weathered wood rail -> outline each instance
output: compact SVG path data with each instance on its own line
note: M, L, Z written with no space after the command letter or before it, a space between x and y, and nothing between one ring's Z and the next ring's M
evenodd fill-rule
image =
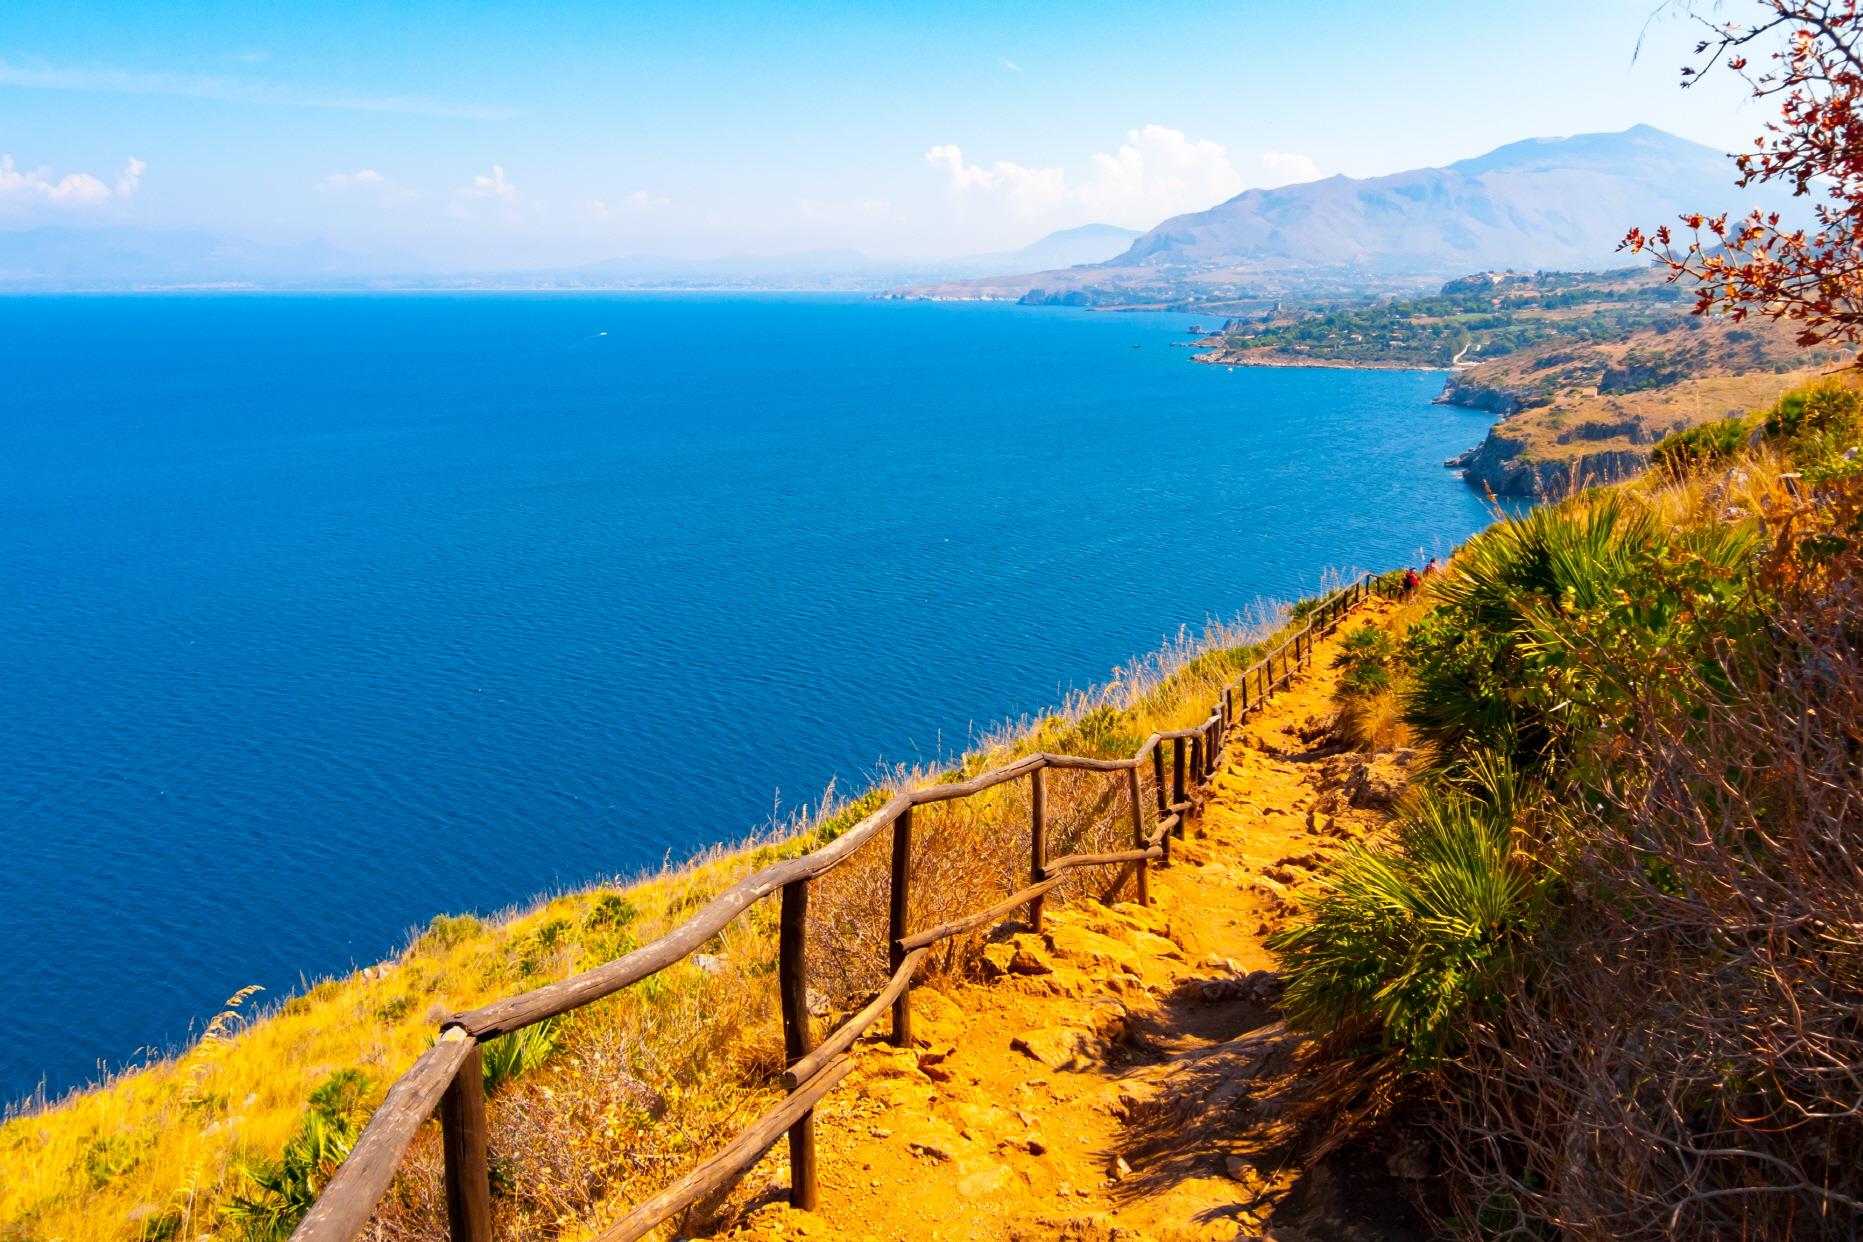
M1149 865L1169 865L1171 838L1182 836L1194 789L1215 773L1227 732L1310 662L1314 637L1328 634L1378 587L1369 574L1323 598L1295 629L1224 687L1205 720L1192 728L1153 733L1128 760L1037 753L961 782L902 791L828 845L743 878L674 930L620 958L544 986L450 1017L435 1042L391 1088L348 1156L291 1236L292 1242L352 1242L362 1234L418 1130L437 1110L441 1119L449 1231L452 1242L490 1242L492 1214L480 1046L484 1041L586 1006L687 958L748 907L773 894L779 894L778 984L787 1058L784 1101L691 1171L635 1207L599 1236L599 1242L632 1242L743 1174L786 1132L791 1146L791 1203L809 1210L817 1201L813 1108L852 1069L846 1051L890 1009L892 1043L910 1043L912 978L935 943L998 922L1026 906L1028 923L1040 929L1044 896L1079 868L1131 867L1137 901L1149 904ZM1026 776L1031 785L1030 884L985 910L917 932L909 927L914 807L968 797ZM807 995L808 886L889 828L892 846L888 945L890 977L867 1004L811 1048ZM1133 847L1113 852L1048 858L1045 776L1049 768L1124 774ZM1149 827L1141 798L1141 769L1149 765L1155 792ZM1168 793L1164 751L1171 750Z

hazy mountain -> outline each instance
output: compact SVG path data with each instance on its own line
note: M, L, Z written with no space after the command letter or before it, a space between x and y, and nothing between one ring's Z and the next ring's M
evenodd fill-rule
M793 287L812 287L823 282L854 287L865 279L878 287L904 279L951 279L1098 263L1124 252L1140 231L1096 223L1054 232L1018 250L936 260L875 259L855 250L823 250L774 255L735 254L709 259L684 259L649 256L630 256L585 264L554 274L558 276L637 283L659 281L695 285L709 282L729 284L787 283Z
M420 270L420 263L401 254L358 256L320 240L286 246L269 244L213 233L126 228L79 228L51 226L0 234L0 286L17 288L82 289L235 285L355 284L377 275L404 275Z
M1107 261L1124 252L1141 231L1103 223L1094 223L1055 232L1017 251L976 256L963 262L974 265L982 265L994 272L1061 268Z
M1033 290L1077 300L1116 300L1120 288L1156 291L1162 281L1199 284L1244 279L1251 273L1359 273L1368 278L1440 279L1483 269L1596 270L1623 263L1615 248L1630 226L1665 224L1685 210L1742 210L1757 204L1779 209L1787 197L1734 187L1735 169L1725 154L1641 124L1623 132L1522 141L1446 166L1363 179L1342 176L1266 190L1250 190L1207 210L1173 217L1135 239L1127 251L1088 270L1051 271L980 284L970 296L1002 296ZM924 292L963 297L961 290L943 288Z
M941 260L876 259L847 248L772 255L738 254L699 259L634 254L563 268L447 273L400 254L357 255L320 240L280 246L200 231L51 227L0 233L0 288L34 290L167 288L216 285L270 288L380 287L401 288L769 288L875 290L910 281L949 280L1098 262L1124 250L1138 232L1099 223L1053 233L1019 250Z

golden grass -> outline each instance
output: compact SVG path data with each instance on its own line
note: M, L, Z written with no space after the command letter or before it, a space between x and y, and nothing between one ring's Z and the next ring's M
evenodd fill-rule
M894 768L862 798L823 805L748 842L632 883L554 896L487 922L440 919L390 962L325 982L256 1017L250 996L235 998L194 1049L0 1125L0 1238L52 1240L239 1237L221 1209L246 1183L241 1164L274 1159L301 1121L311 1090L335 1071L357 1068L371 1076L370 1107L431 1041L443 1016L597 965L670 929L739 877L833 837L899 787L967 775L1037 750L1128 756L1148 733L1199 723L1222 685L1248 664L1276 615L1259 608L1254 616L1179 637L1095 691L1072 695L1059 712L998 727L950 770ZM569 1018L550 1062L501 1090L490 1102L502 1229L514 1235L574 1236L690 1167L773 1099L782 1046L775 1008L775 903L754 907L706 946L709 971L687 961ZM978 798L920 808L913 920L920 926L975 909L1026 882L1027 783L1014 782ZM856 1008L883 975L887 848L883 835L817 884L811 903L811 983L834 1014ZM1126 841L1125 782L1086 772L1050 772L1048 795L1055 851ZM417 1140L372 1231L379 1238L436 1237L443 1212L436 1127ZM962 971L981 936L944 944L933 971ZM1067 889L1098 892L1110 877L1085 875Z

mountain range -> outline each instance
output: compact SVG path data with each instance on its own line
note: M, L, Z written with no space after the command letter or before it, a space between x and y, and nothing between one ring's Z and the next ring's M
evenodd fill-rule
M1789 196L1734 187L1734 166L1722 152L1640 124L1621 132L1524 140L1452 164L1362 179L1340 176L1270 189L1248 190L1207 210L1172 217L1136 238L1122 254L1090 267L1040 272L902 291L905 296L1022 297L1030 301L1125 302L1232 291L1238 286L1311 277L1379 284L1424 284L1486 269L1598 270L1622 263L1616 247L1630 227L1671 223L1682 211L1742 211L1756 205L1795 214Z

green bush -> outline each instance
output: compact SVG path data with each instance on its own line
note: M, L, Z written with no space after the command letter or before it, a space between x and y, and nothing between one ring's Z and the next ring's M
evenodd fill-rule
M1308 904L1307 921L1269 937L1268 947L1279 955L1286 985L1281 1007L1294 1027L1396 1051L1413 1067L1424 1067L1457 1052L1471 1018L1491 995L1497 975L1513 961L1533 929L1542 873L1515 848L1513 777L1497 766L1483 789L1437 788L1404 815L1395 848L1371 848L1355 843L1334 863L1325 892Z
M1733 417L1677 431L1663 438L1651 450L1651 462L1678 478L1700 466L1721 464L1732 460L1744 448L1750 435L1750 428L1743 418Z
M362 1121L361 1103L371 1083L363 1072L351 1069L336 1072L311 1093L308 1110L276 1162L260 1161L241 1166L250 1188L235 1194L223 1209L223 1217L246 1242L275 1242L288 1236L355 1145Z
M1706 644L1725 632L1750 631L1756 619L1745 572L1759 541L1750 525L1719 525L1703 531L1672 531L1617 492L1594 493L1506 521L1471 541L1434 588L1439 605L1410 630L1403 651L1412 676L1404 695L1405 718L1422 741L1433 744L1447 769L1491 753L1528 775L1543 772L1578 741L1622 715L1633 699L1663 692L1685 692L1694 672L1712 673Z
M551 1018L487 1041L482 1047L483 1083L488 1094L494 1093L511 1080L542 1065L555 1052L559 1019Z
M451 916L440 913L431 920L428 927L415 942L415 948L436 951L443 951L457 946L481 934L485 927L480 919L471 915Z
M1768 438L1784 440L1835 433L1854 433L1863 419L1863 394L1836 381L1827 380L1787 394L1768 413L1763 424Z
M1388 689L1391 685L1398 657L1398 646L1389 631L1379 626L1371 625L1354 630L1344 638L1331 666L1342 672L1335 693L1335 699L1353 698Z

